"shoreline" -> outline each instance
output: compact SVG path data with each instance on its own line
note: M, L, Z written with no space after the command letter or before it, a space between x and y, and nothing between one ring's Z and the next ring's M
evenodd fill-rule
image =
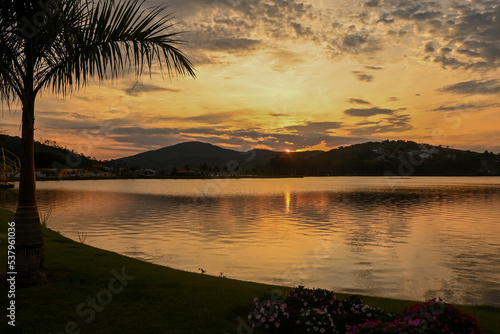
M203 176L176 176L142 177L63 177L53 177L37 178L36 182L53 181L73 181L96 180L192 180L234 179L292 179L315 178L338 178L343 177L354 178L363 177L372 178L403 179L422 178L426 177L433 178L494 178L500 178L500 175L417 175L405 176L365 175L343 175L295 176L263 175L249 175L247 176L243 175L241 176L215 176L211 177ZM19 182L19 177L10 181L13 182Z

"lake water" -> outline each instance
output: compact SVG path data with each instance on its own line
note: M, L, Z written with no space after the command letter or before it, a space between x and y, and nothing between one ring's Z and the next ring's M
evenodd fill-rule
M326 288L338 292L364 294L424 301L438 296L452 303L500 305L500 178L463 178L417 177L406 179L393 179L381 177L341 177L337 178L182 180L118 180L38 182L38 200L42 214L53 208L49 227L77 241L79 231L87 234L87 244L158 264L195 272L201 267L209 274L218 276L221 272L230 278L276 284ZM0 206L15 209L16 191L0 192Z

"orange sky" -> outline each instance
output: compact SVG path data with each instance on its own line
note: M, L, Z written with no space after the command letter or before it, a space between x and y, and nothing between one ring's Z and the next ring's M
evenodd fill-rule
M284 149L326 149L372 140L403 139L478 151L491 150L500 154L500 70L500 6L485 0L466 1L344 0L339 1L261 0L171 0L169 10L176 12L177 30L189 31L182 36L189 44L182 47L196 66L198 79L168 79L157 74L145 75L137 82L131 73L116 81L93 85L64 100L45 91L37 101L36 140L50 139L79 152L102 159L117 158L186 141L197 140L239 150L255 148ZM6 134L20 136L20 111L4 110L1 124ZM148 0L146 5L158 5L164 1Z

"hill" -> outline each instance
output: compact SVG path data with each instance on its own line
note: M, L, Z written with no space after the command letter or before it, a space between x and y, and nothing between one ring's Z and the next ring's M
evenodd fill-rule
M333 149L329 151L279 152L259 149L241 152L201 142L187 142L103 163L59 146L54 142L35 143L35 160L36 168L90 168L99 164L114 168L116 177L142 175L132 172L142 169L155 170L160 176L175 175L181 170L184 174L196 174L205 176L218 175L223 173L235 175L296 176L373 175L381 176L446 175L452 176L500 175L500 155L487 151L480 153L401 140L395 141L371 142ZM4 147L18 156L21 149L21 138L4 135L0 135L0 147ZM130 172L119 172L123 168Z
M371 142L334 149L309 158L299 153L281 153L272 159L269 164L269 169L278 174L288 173L298 175L360 175L401 176L421 175L452 176L500 175L500 155L488 151L481 153L459 150L446 147L421 144L411 141L398 140L398 141Z
M54 142L46 141L45 143L35 142L35 166L37 169L42 168L87 168L91 167L97 163L100 163L98 161L59 146ZM21 138L13 136L4 135L0 135L0 147L3 147L19 157L21 153Z
M159 171L163 170L169 173L173 170L180 169L196 170L205 172L212 169L218 171L228 168L233 168L249 170L258 166L266 166L272 158L279 154L279 152L258 149L245 152L241 152L223 148L208 143L196 142L185 142L153 151L149 151L132 156L114 160L111 162L116 166L123 166L136 169L151 169Z
M113 163L135 169L147 168L157 170L163 169L167 174L178 169L185 169L211 175L231 168L231 174L290 176L367 175L390 176L431 175L500 175L500 155L489 152L480 153L418 143L404 140L388 141L371 142L333 149L329 151L279 152L264 150L253 150L246 152L239 152L200 142L187 142L113 161Z

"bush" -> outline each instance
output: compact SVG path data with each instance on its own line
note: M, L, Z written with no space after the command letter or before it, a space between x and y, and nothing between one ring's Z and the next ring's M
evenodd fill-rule
M351 332L352 334L375 333L400 333L404 332L409 333L469 333L467 334L484 333L479 327L476 319L468 314L463 314L460 310L453 306L444 302L440 299L433 299L424 304L417 304L401 312L392 322L383 322L379 321L362 324L355 326Z
M424 304L417 304L395 316L385 312L383 309L371 307L363 303L362 299L356 296L351 296L339 301L331 291L320 289L308 289L300 286L290 290L284 297L279 300L267 298L254 298L254 304L255 308L247 318L253 328L261 328L268 332L277 333L315 333L338 334L393 333L466 333L474 334L483 332L479 327L476 319L468 314L464 314L458 309L440 300L434 299Z
M381 309L369 307L359 297L350 296L341 301L337 300L336 296L331 291L320 289L307 289L301 286L291 289L280 301L266 298L262 299L254 298L254 311L247 317L253 328L259 327L274 333L346 333L345 326L353 327L359 324L379 320L384 321L393 318Z

